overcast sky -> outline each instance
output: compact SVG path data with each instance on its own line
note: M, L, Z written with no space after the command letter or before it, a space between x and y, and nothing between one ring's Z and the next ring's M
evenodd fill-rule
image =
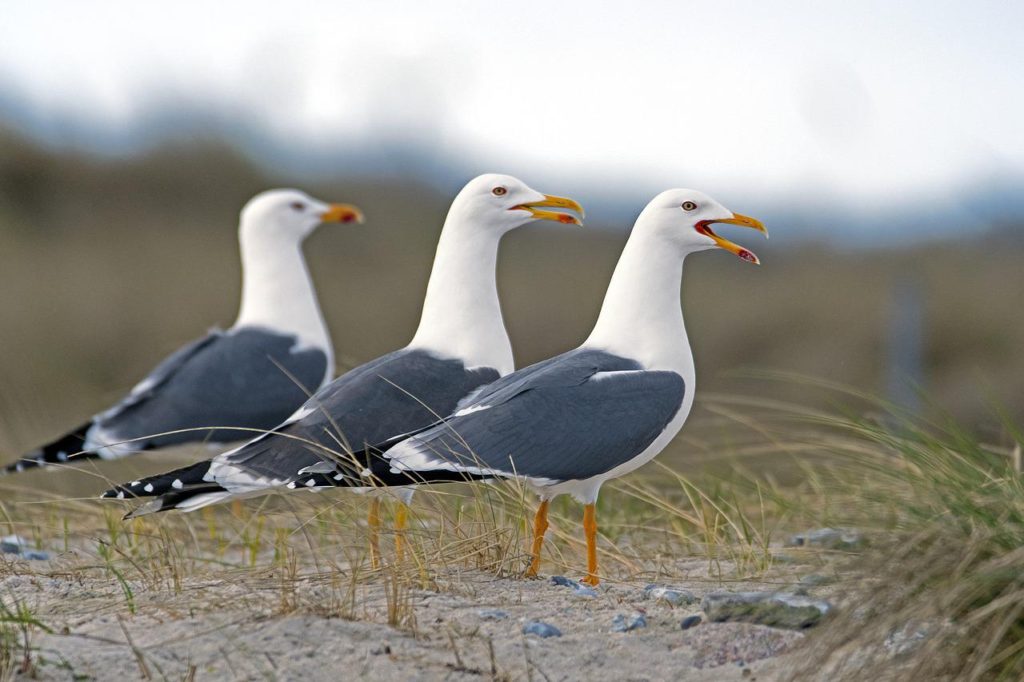
M39 108L111 125L131 124L159 103L182 99L224 109L275 135L299 137L301 144L387 136L419 136L500 167L535 164L547 173L563 170L668 185L699 178L705 188L736 184L765 191L798 189L878 200L941 192L984 176L1024 174L1024 39L1024 2L627 2L312 2L66 2L4 2L0 24L0 84Z

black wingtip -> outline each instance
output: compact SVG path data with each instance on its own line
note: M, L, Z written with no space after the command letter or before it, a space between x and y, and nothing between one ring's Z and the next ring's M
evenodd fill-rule
M13 475L31 469L73 463L83 459L89 459L99 457L94 453L82 451L88 430L93 426L91 420L59 438L25 455L0 469L0 475Z
M117 486L104 492L100 495L100 499L117 499L134 498L135 496L130 493L127 489L121 486Z
M101 499L130 499L144 497L156 497L167 494L175 493L198 485L205 486L210 484L203 479L210 467L211 459L184 467L165 473L118 485L106 491L101 495Z
M6 465L0 470L0 476L12 475L33 468L37 468L45 464L36 459L26 457Z
M289 482L286 487L290 489L312 489L344 486L340 479L334 480L332 475L317 472L315 473L304 474Z
M404 471L393 468L391 462L379 455L371 452L367 452L368 463L359 471L344 463L338 463L332 471L328 472L315 471L296 475L285 487L295 490L317 490L334 487L353 488L376 487L399 487L438 483L475 481L488 479L492 476L441 469L421 471Z
M180 509L189 510L189 505L183 505L194 498L205 495L230 494L224 488L216 484L203 485L184 490L177 490L163 494L143 504L127 513L122 520L129 520L152 514ZM213 502L212 500L202 504L190 507L195 510Z
M133 499L147 495L142 491L147 484L147 479L133 481L129 483L119 484L99 495L101 499Z

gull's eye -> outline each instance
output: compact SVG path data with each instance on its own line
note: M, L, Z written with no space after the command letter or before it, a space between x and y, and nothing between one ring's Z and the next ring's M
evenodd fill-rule
M502 186L497 186L492 189L492 193L496 196L502 196L506 194L508 190Z
M290 208L296 211L303 211L306 207L304 203L296 201L290 204Z
M697 204L692 201L685 201L681 204L681 208L686 211L692 211L697 208Z

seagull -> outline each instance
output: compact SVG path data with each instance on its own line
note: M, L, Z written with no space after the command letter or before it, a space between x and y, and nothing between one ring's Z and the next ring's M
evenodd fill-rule
M229 499L263 493L290 483L304 470L333 470L335 462L392 437L422 429L457 408L459 402L479 388L513 372L513 353L502 317L496 282L496 266L499 242L506 232L537 219L581 225L576 216L549 208L568 209L583 214L583 208L572 199L543 194L510 175L485 174L469 182L454 199L442 229L418 327L409 345L348 371L318 392L279 427L211 460L116 487L104 493L103 497L157 497L130 513L131 517L174 509L189 511ZM370 507L371 553L375 565L377 509L375 501ZM398 497L407 504L412 490L403 487ZM399 531L404 524L404 505L395 521Z
M251 431L271 429L295 410L310 394L329 380L333 370L332 346L301 249L302 242L321 223L362 223L362 212L349 204L326 204L295 189L276 189L257 194L241 209L239 235L243 274L241 306L237 320L228 330L214 329L170 355L130 391L124 399L63 436L26 454L0 471L0 475L88 458L115 459L143 450L196 441L211 443L236 442L251 437Z
M521 479L538 493L541 502L536 513L528 577L537 575L551 498L567 493L585 506L583 523L587 545L587 584L598 585L596 500L603 483L635 470L660 453L682 428L694 401L695 369L679 297L684 259L692 253L718 247L756 265L760 262L754 253L716 234L711 226L716 223L740 225L768 234L761 221L734 213L698 190L675 189L661 193L648 204L638 218L611 279L598 320L590 336L578 348L507 375L474 394L447 417L418 432L394 438L359 456L360 466L339 462L333 470L296 478L291 485L298 488L332 486L401 486L463 480Z

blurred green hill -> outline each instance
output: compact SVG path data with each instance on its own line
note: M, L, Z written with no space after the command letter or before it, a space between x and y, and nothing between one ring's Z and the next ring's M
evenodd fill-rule
M43 149L8 132L0 135L0 452L17 453L110 404L169 351L213 325L229 326L237 310L240 277L236 238L237 211L252 194L273 186L298 186L324 199L357 203L368 215L365 226L321 228L305 247L343 369L405 344L414 330L435 244L450 198L414 178L353 176L307 183L263 169L233 148L207 139L180 140L128 158ZM740 368L797 371L879 393L886 391L887 349L895 283L912 280L922 302L922 387L937 404L982 433L994 433L988 403L999 402L1020 420L1024 415L1024 320L1019 307L1024 288L1024 245L1014 224L990 237L889 250L839 250L787 238L786 225L769 225L774 237L766 246L757 235L738 229L729 234L760 253L764 265L757 269L723 253L705 253L689 259L683 297L702 392L728 391L775 398L800 396L802 386L737 378L729 374ZM508 236L501 252L499 278L507 322L520 364L533 362L577 344L588 333L625 235L625 226L602 225L602 215L591 213L586 230L535 224ZM757 205L734 208L757 217ZM564 193L563 188L543 186L542 191Z

